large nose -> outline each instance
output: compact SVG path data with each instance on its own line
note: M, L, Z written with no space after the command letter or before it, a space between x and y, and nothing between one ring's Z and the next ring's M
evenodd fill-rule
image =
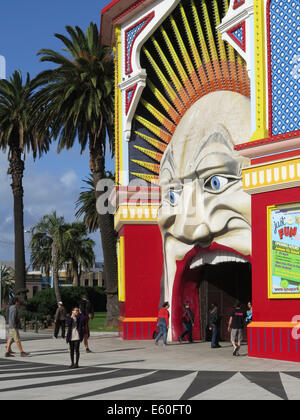
M173 227L173 236L183 242L191 244L196 242L203 246L208 246L212 240L212 234L206 215L204 201L204 196L201 190L198 179L197 179L192 182L187 183L184 185L181 197L180 204Z

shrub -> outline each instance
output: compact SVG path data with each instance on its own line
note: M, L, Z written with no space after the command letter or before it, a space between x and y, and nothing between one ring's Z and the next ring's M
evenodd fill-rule
M72 308L79 305L82 295L86 294L94 307L94 311L97 312L106 311L106 296L103 289L99 287L94 287L73 286L69 287L61 287L60 290L63 303L68 313L71 313ZM33 298L29 299L25 309L30 312L38 313L42 316L50 315L53 319L57 308L56 298L54 289L44 289L36 294Z

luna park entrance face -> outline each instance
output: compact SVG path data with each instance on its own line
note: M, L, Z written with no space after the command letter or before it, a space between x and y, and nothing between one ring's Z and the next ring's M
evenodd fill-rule
M220 329L220 341L230 341L230 334L228 331L228 323L230 315L237 300L242 304L242 309L246 310L248 302L251 301L252 294L251 271L251 263L246 263L229 262L231 263L222 263L215 265L204 265L199 273L199 299L201 336L203 340L211 341L211 333L208 327L209 312L212 303L217 303L221 318ZM246 326L244 332L244 341L246 337Z

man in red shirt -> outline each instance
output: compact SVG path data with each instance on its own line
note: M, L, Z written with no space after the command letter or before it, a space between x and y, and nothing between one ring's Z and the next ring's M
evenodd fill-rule
M155 340L155 344L158 345L158 342L161 336L163 336L163 346L166 346L167 342L167 332L169 324L169 310L168 312L169 306L170 306L168 302L164 302L164 303L158 313L158 318L157 322L159 329L158 335L157 336Z

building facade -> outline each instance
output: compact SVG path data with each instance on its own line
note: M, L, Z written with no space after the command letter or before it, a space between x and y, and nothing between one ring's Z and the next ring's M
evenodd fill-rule
M244 305L253 300L253 322L247 327L249 355L300 361L297 337L297 315L300 292L298 274L300 265L298 224L300 207L299 182L300 171L299 148L299 4L294 0L137 0L115 0L102 11L101 26L101 42L113 46L115 55L115 131L116 187L111 199L115 206L115 227L118 233L119 299L121 303L120 334L125 339L150 339L155 325L158 308L163 301L170 302L170 324L168 339L176 342L181 331L182 304L188 300L195 315L194 337L199 340L206 339L209 305L216 301L223 315L221 333L224 340L228 339L227 325L232 307L238 298Z

